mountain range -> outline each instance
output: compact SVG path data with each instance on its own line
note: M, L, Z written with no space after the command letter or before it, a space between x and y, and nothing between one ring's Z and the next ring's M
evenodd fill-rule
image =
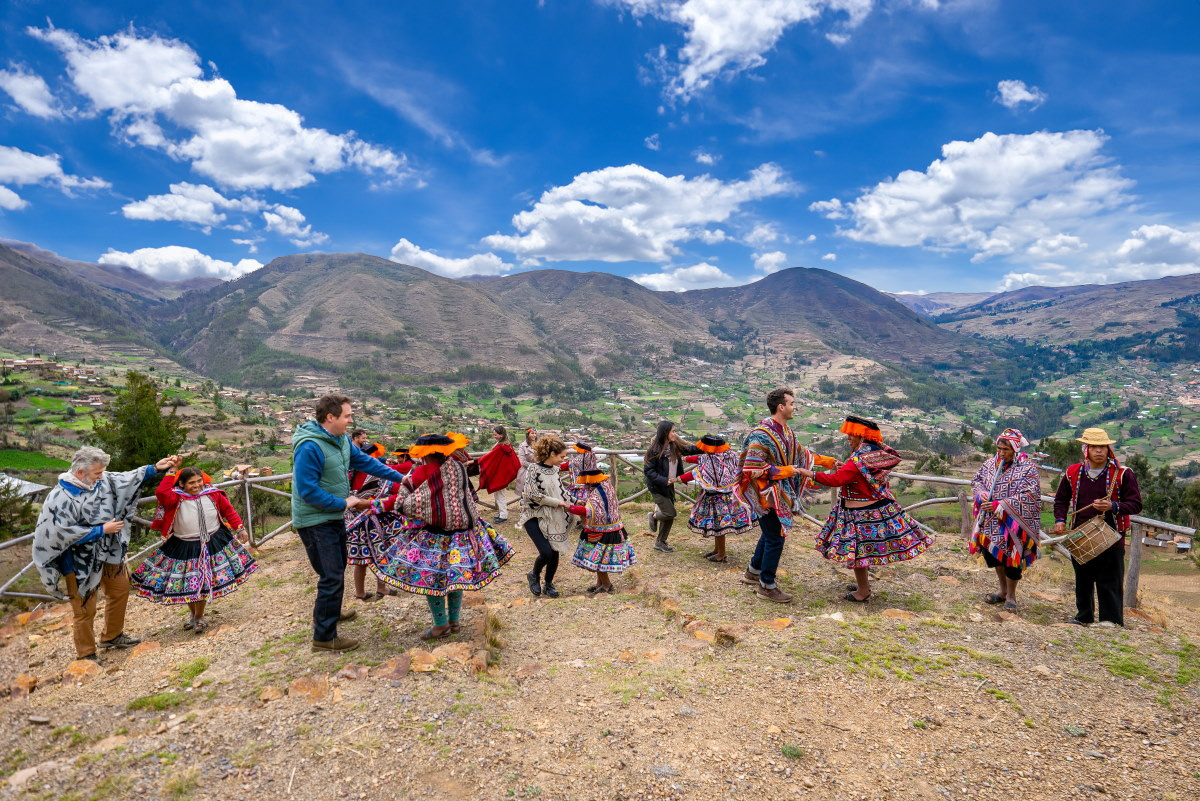
M986 360L995 351L988 340L1020 338L1058 343L1164 330L1182 325L1200 288L1200 275L1100 286L1025 289L997 294L941 293L923 296L890 296L844 276L821 269L790 268L744 286L662 293L610 273L535 270L508 276L456 280L370 255L346 253L287 255L235 281L164 282L125 268L66 260L30 244L0 242L0 343L11 349L68 352L89 342L122 340L150 347L211 378L240 386L281 386L302 372L335 377L349 386L373 373L418 379L510 381L522 375L577 377L582 373L618 372L634 358L652 352L734 361L751 353L780 363L847 353L894 364Z

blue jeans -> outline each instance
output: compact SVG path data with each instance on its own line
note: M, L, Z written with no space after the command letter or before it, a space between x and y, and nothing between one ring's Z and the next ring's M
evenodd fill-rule
M782 534L782 525L776 513L772 511L758 519L761 532L755 551L750 563L750 573L758 575L761 586L768 589L776 586L776 575L784 544L784 538Z
M311 564L318 577L316 598L314 604L314 628L313 639L317 641L330 641L336 637L344 590L344 574L346 566L346 532L344 520L340 518L311 526L298 528L297 532L304 546Z

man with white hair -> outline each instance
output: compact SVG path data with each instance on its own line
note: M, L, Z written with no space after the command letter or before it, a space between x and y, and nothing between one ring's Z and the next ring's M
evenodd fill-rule
M129 520L134 514L139 491L145 480L178 465L178 456L166 457L151 465L124 472L107 472L110 456L96 447L82 447L73 455L70 469L63 473L43 504L34 535L33 557L44 585L57 595L60 576L65 579L65 588L74 616L74 641L77 658L97 661L94 622L97 609L97 589L102 588L106 597L104 634L99 645L103 648L128 648L141 642L123 632L130 580L124 561L130 538Z

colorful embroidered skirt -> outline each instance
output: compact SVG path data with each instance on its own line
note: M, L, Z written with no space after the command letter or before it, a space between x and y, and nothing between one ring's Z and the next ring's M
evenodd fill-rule
M637 562L633 547L628 541L626 533L623 529L619 531L605 534L595 543L588 541L586 534L581 534L577 547L572 557L572 564L591 572L621 573Z
M713 493L702 491L693 508L687 525L690 530L703 536L721 536L744 533L753 527L754 522L749 509L738 501L732 494Z
M513 550L504 537L481 520L474 529L450 532L432 528L404 529L398 531L387 548L369 564L378 579L391 586L405 591L424 595L443 596L455 590L480 590L500 574L500 568L513 557Z
M257 562L226 528L222 527L204 546L198 541L187 541L172 537L165 540L159 548L142 562L131 576L131 585L138 596L155 603L178 604L215 599L231 593L257 569Z
M403 532L411 532L422 527L422 523L397 513L385 513L377 515L370 512L346 514L347 548L347 565L368 565L385 552L397 535Z
M914 558L931 547L933 540L894 500L864 508L848 508L840 503L833 507L824 526L816 538L816 550L828 559L856 568L890 564Z

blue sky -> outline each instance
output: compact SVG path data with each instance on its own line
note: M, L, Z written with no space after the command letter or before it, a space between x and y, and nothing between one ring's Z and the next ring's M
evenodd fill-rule
M609 271L661 290L744 283L789 266L827 267L887 291L984 291L1025 285L1112 282L1200 271L1200 162L1199 5L1179 2L989 2L978 0L445 0L439 3L205 2L70 4L15 0L0 7L0 238L30 241L71 258L126 264L162 278L241 275L280 255L309 251L363 251L453 276L512 273L540 267Z

